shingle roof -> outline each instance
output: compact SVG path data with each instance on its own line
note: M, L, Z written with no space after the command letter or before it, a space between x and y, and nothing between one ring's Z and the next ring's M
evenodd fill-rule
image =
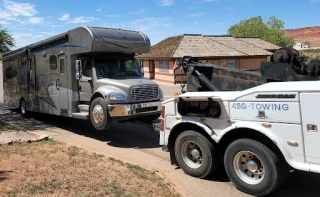
M273 55L270 52L256 46L248 43L236 38L232 37L208 37L206 38L216 42L217 42L231 49L239 51L243 53L247 56L264 55L268 56L269 55Z
M173 36L175 37L170 37L162 41L151 47L150 52L137 56L139 57L148 58L152 58L157 57L155 58L160 58L164 57L165 58L172 57L174 53L179 45L180 42L183 37L184 36Z
M180 43L179 48L178 46L173 56L174 57L191 56L198 57L219 56L244 56L247 54L245 54L240 51L235 50L222 44L218 42L215 42L208 37L198 36L184 36Z
M137 58L145 59L154 58L176 58L184 56L202 57L241 56L269 56L273 54L266 49L276 49L281 48L277 46L262 40L258 38L237 38L229 37L213 36L191 35L182 35L168 38L151 47L150 53L148 53L137 56Z
M274 44L273 44L261 39L257 38L236 38L238 39L251 44L266 50L276 50L282 48L278 46Z

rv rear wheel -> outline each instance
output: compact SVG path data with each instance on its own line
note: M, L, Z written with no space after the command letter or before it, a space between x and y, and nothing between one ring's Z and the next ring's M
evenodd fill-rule
M103 98L99 97L93 100L90 106L90 116L91 122L95 129L100 131L103 130L110 128L112 120L111 119L108 113L107 109L107 105Z
M177 137L174 148L175 155L178 165L182 168L185 173L195 177L202 178L206 177L219 169L220 165L220 161L218 153L213 143L212 143L204 136L198 132L190 130L183 132Z

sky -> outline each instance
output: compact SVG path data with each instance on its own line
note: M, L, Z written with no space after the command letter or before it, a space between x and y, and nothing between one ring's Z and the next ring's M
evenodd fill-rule
M222 35L226 34L229 27L251 17L260 15L262 18L274 16L285 22L285 29L299 28L311 26L320 26L320 17L319 13L320 7L320 0L211 0L93 0L89 1L81 0L18 0L0 0L0 25L8 30L15 40L16 49L80 26L93 26L124 29L141 31L149 37L153 45L168 37L183 34Z

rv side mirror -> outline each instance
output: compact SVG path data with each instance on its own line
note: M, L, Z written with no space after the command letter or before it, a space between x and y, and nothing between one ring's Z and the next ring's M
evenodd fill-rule
M76 79L79 80L82 78L82 61L80 60L76 60Z

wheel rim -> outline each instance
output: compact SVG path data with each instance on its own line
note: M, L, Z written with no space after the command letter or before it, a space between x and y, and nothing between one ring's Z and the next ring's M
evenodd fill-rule
M20 111L21 109L21 114L23 114L24 115L26 111L25 110L25 102L23 100L21 103L21 107Z
M184 142L181 148L181 154L184 161L189 167L194 169L198 168L202 165L203 161L203 157L202 152L198 144L195 142L191 140L189 140Z
M93 118L96 124L97 123L99 124L103 122L104 118L104 113L103 109L101 105L95 105L92 113Z
M248 184L253 185L259 184L264 178L265 173L265 169L263 164L259 157L255 154L249 151L239 151L234 158L233 165L234 165L234 169L236 173L240 179Z

